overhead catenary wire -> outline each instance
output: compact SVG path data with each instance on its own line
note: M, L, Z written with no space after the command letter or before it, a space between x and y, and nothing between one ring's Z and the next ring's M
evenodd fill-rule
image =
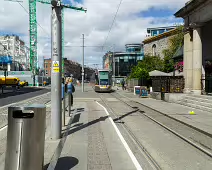
M116 18L121 5L123 0L120 0L120 2L118 6L117 10L113 19L111 26L109 30L106 38L103 45L102 50L102 52L105 45L111 31Z

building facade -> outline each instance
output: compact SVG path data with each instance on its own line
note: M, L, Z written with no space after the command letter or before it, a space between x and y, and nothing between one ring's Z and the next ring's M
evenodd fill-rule
M45 75L50 77L51 75L51 59L44 59L44 73Z
M177 33L177 29L173 29L171 30L158 35L151 37L146 38L143 42L144 46L143 49L144 47L144 55L157 56L158 56L163 59L164 57L163 50L167 49L169 46L169 39L176 35Z
M72 74L74 78L79 79L81 79L81 70L82 68L80 64L71 60L65 60L64 65L65 68L64 69L65 74L69 76Z
M29 49L30 48L26 47L25 42L21 40L18 36L12 35L8 35L4 36L0 36L0 55L1 61L5 61L1 63L5 69L6 67L8 71L18 71L27 70L29 67Z
M71 76L71 75L75 78L79 80L81 80L82 76L81 72L82 68L82 66L78 63L71 60L67 60L67 58L64 58L64 74L67 76ZM51 59L44 59L44 72L46 76L51 76ZM84 67L85 79L90 79L90 78L92 75L94 71L94 69L88 67Z
M110 52L106 53L103 57L103 69L108 69L112 70L113 74L115 74L115 77L126 76L128 76L130 73L133 66L137 65L137 63L143 59L144 53L143 48L143 44L126 44L125 46L126 52ZM114 55L114 60L113 58Z
M184 92L187 93L193 92L192 93L200 94L205 92L208 93L212 93L212 83L210 79L212 78L212 50L211 46L212 42L212 36L211 32L212 28L212 12L211 14L212 6L212 0L191 0L182 8L177 12L175 14L176 17L180 17L184 19L185 34L184 37L184 56L183 54L184 69L185 87Z
M151 28L147 28L147 32L146 37L151 37L156 36L165 32L167 32L176 28L176 26L170 26L166 27L161 27Z

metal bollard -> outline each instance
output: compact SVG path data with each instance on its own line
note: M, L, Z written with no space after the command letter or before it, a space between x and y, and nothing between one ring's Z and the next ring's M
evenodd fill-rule
M34 104L27 106L19 106L21 107L16 106L8 108L8 119L7 142L7 148L5 160L5 170L43 170L44 150L45 139L46 117L46 106L42 104Z
M63 82L62 84L61 88L62 86L61 92L62 98L61 102L62 100L62 126L65 126L65 110L66 112L65 103L65 85Z
M65 100L65 96L62 101L62 126L65 126L65 112L66 110L65 103L66 105Z
M70 117L71 113L71 95L72 94L68 93L68 114Z

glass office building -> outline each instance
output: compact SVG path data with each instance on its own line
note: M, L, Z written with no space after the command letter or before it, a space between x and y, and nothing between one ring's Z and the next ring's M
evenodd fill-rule
M143 44L125 44L126 52L113 52L115 53L111 52L106 53L103 57L103 68L105 69L109 69L113 71L114 66L113 65L113 56L114 54L115 66L115 76L118 77L127 76L130 74L132 67L138 64L138 62L142 60L144 56L143 45Z
M171 30L176 28L176 26L171 26L167 27L161 27L151 28L147 28L147 33L146 37L149 37L156 36L163 33Z

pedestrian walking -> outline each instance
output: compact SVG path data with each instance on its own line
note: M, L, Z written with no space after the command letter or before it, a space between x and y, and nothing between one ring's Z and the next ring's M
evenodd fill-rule
M124 78L121 83L122 85L122 90L125 90L125 83Z

